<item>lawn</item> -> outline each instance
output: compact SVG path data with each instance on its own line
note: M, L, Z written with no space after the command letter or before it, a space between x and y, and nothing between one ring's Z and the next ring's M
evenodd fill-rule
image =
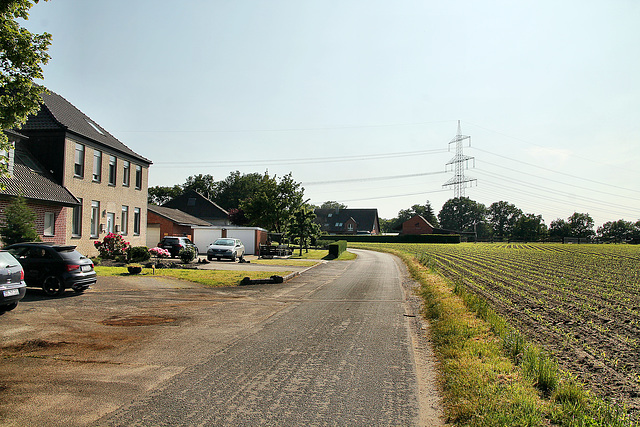
M244 277L248 277L253 280L258 279L267 279L274 275L274 272L256 271L209 270L183 269L156 269L154 274L152 268L143 268L139 275L161 277L170 277L178 279L197 283L212 287L237 286ZM112 267L96 266L95 269L99 276L133 276L128 272L126 267ZM292 271L283 271L276 274L280 276L285 276L292 273Z

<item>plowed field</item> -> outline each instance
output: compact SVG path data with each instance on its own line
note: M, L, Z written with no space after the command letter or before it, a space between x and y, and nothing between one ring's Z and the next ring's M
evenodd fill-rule
M627 245L502 244L461 244L449 245L397 245L398 249L408 250L450 279L464 282L467 288L485 298L493 307L532 341L538 344L556 357L562 369L572 373L598 395L627 403L630 411L638 415L640 406L640 247Z

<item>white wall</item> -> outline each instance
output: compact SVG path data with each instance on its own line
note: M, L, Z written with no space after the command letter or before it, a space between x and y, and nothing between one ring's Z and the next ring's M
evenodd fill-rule
M216 226L211 227L193 228L193 240L202 255L205 253L209 245L222 236L222 228L226 229L227 233L226 237L239 239L243 242L245 249L247 255L255 255L256 239L256 227L238 227L228 226L224 227Z

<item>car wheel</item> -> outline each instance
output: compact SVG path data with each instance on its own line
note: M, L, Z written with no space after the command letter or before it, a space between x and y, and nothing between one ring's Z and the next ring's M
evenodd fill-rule
M211 256L207 256L207 260L210 261L214 260L213 259L213 257Z
M237 260L237 255L238 254L234 253L231 258L231 261L234 262Z
M59 277L51 275L45 278L42 285L42 288L47 295L52 296L59 296L63 294L65 289L63 284Z
M17 302L14 303L1 306L0 307L0 312L3 312L10 311L16 308L18 304Z
M216 257L216 261L220 261L221 259L222 258Z

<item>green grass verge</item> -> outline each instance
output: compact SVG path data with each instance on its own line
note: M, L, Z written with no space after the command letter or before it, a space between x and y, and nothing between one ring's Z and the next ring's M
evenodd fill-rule
M237 286L244 277L248 277L251 279L265 279L273 276L275 272L253 271L211 270L179 269L155 269L155 276L150 268L143 268L141 273L137 275L133 275L129 274L126 267L113 267L95 266L98 276L129 276L133 277L143 275L143 276L170 277L178 279L197 283L211 287ZM291 271L283 271L276 273L281 276L285 276L293 272Z
M490 309L485 301L466 291L462 285L451 283L422 264L413 253L403 251L399 245L349 243L349 246L390 252L400 257L406 264L413 278L421 284L420 293L424 301L424 315L431 323L434 348L440 364L443 395L447 423L459 426L634 426L624 410L592 395L577 383L569 374L561 372L554 359L539 348L527 342L525 338L504 319Z
M297 259L259 259L251 261L251 264L262 265L284 266L303 267L311 267L319 263L318 261Z
M357 255L347 251L343 252L338 258L334 258L329 256L329 250L310 250L307 252L303 251L302 256L299 255L299 250L294 250L294 251L290 259L311 259L334 260L352 260L357 258Z

